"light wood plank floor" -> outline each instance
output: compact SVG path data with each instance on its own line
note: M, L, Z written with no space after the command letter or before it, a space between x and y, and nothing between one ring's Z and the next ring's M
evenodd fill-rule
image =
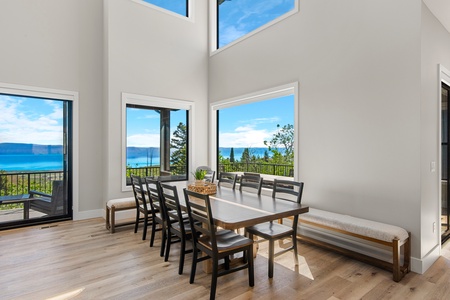
M5 231L0 231L0 299L196 299L205 299L209 297L210 276L198 269L195 284L189 285L190 254L187 255L184 274L178 276L178 245L173 245L169 262L164 262L159 255L160 237L156 240L154 248L150 248L147 241L141 241L142 229L135 235L131 226L119 228L114 235L105 230L103 218L82 221L71 221ZM450 245L444 248L443 255L423 276L411 272L399 283L392 282L392 274L380 269L310 245L299 243L300 265L297 271L292 266L293 258L291 253L284 254L276 261L274 279L268 279L266 250L263 242L255 260L255 287L249 288L246 270L218 278L217 299L423 299L450 299Z

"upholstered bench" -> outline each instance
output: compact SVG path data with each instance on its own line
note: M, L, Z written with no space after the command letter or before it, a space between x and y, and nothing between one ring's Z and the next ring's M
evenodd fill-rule
M115 215L117 211L129 210L131 209L136 210L136 202L134 197L125 198L115 199L109 200L106 204L106 227L111 233L115 233L115 227L126 225L135 224L135 222L123 222L119 224L116 224L116 217Z
M350 216L312 208L310 208L308 213L300 214L298 222L300 227L305 224L316 227L339 233L344 236L346 235L380 245L388 247L392 254L392 261L387 261L374 257L330 243L325 242L321 239L312 238L302 234L298 234L299 239L337 251L341 253L388 270L393 272L393 280L397 282L401 280L410 270L410 261L411 241L410 234L404 229L400 227ZM401 265L401 259L402 253L401 249L403 249L403 265Z

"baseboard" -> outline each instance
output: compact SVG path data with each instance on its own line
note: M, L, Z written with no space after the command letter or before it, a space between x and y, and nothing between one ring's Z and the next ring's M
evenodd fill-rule
M78 212L74 212L73 219L74 220L83 220L88 219L101 217L105 218L105 210L103 209L96 209L98 210L93 210Z
M421 259L416 259L418 258L411 257L411 271L421 274L425 273L432 264L439 258L440 254L440 249L441 249L440 245L436 245L432 250Z

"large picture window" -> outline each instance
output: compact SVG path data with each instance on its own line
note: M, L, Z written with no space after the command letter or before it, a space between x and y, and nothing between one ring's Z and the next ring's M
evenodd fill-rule
M213 106L213 115L215 110L217 129L217 169L221 172L251 172L286 177L294 177L298 151L297 146L297 137L295 120L297 119L297 107L296 84L280 89L276 89L267 93L257 94L227 101Z
M261 0L257 1L251 0L217 0L217 49L221 48L256 30L272 24L280 20L282 16L287 16L288 13L294 13L298 10L297 5L298 0Z
M136 97L126 95L123 97L125 114L125 137L124 157L123 162L125 167L126 185L130 185L130 175L132 174L144 177L152 177L164 181L168 181L187 180L188 176L189 114L189 106L178 104L171 105L169 100L147 98L136 99ZM162 105L167 102L170 105Z

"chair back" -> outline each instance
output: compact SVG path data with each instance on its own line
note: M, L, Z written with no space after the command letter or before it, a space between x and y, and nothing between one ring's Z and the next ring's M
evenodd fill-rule
M229 186L233 189L235 189L236 182L237 178L237 174L226 172L220 172L218 178L218 186L222 186L224 183Z
M197 193L192 191L190 191L185 188L184 190L185 201L191 227L193 234L194 245L201 245L198 240L201 239L204 241L209 242L211 248L213 252L217 252L216 231L216 227L213 219L209 195ZM197 236L201 236L200 238Z
M300 204L301 202L304 184L303 182L298 182L294 181L284 180L275 179L273 188L272 197L274 198L278 198L289 201L294 201ZM294 230L294 234L296 235L297 230L298 218L297 214L293 219L292 225Z
M145 180L146 187L148 199L148 201L153 213L160 212L161 218L166 221L166 213L164 205L161 198L160 182L152 177L146 177Z
M183 217L179 199L177 189L177 187L169 184L160 183L160 187L162 203L164 206L167 218L170 218L178 222L179 222L181 231L184 235Z
M148 203L146 199L144 187L143 189L143 181L141 177L132 174L130 177L134 196L135 197L136 205L137 209L144 211L147 215L148 211Z
M242 191L244 187L253 188L251 189L256 189L258 195L262 194L261 193L262 186L263 180L259 174L247 174L243 173L245 174L241 176L239 190Z
M58 214L67 213L66 208L66 203L64 195L64 181L62 180L56 180L52 182L51 208L51 214L54 215Z
M294 201L300 204L301 202L304 184L303 182L298 182L294 181L286 180L275 179L274 182L272 196L274 198L281 198L285 200L287 200ZM291 197L286 195L290 195L294 197Z

